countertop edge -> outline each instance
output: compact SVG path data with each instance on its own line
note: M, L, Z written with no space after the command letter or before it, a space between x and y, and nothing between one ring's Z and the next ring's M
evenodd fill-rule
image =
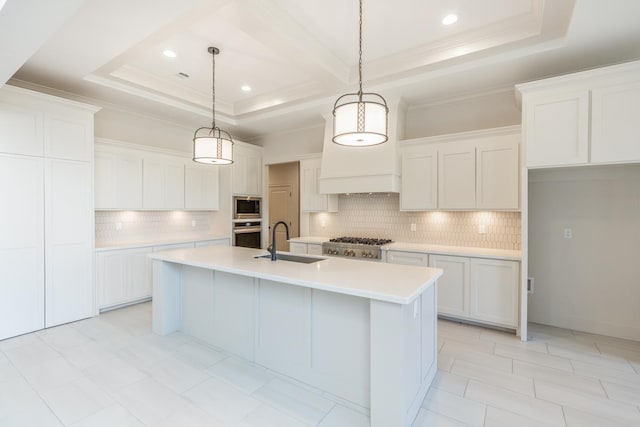
M223 235L212 235L208 236L187 238L178 238L163 240L151 240L134 242L127 242L96 246L94 249L95 252L99 252L112 250L131 249L176 244L194 242L199 242L211 240L228 239L231 241L231 237Z

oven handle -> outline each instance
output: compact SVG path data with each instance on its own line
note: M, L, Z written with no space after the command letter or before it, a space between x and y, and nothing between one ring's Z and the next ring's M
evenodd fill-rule
M251 233L260 232L262 231L261 227L244 227L242 228L233 228L233 233L236 234L240 234Z

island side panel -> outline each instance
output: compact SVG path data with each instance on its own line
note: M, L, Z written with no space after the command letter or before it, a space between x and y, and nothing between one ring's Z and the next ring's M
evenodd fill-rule
M181 277L182 265L159 260L153 260L153 291L152 330L155 334L162 335L166 335L180 330L181 326L181 309L182 305L181 296Z
M371 427L409 427L414 421L435 374L436 346L435 321L435 287L431 286L412 303L404 305L374 300L371 301L371 407L370 411Z

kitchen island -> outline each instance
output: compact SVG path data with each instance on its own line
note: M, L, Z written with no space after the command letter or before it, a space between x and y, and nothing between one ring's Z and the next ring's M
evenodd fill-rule
M234 247L205 247L154 253L149 256L153 259L153 332L162 335L180 331L281 374L289 376L346 400L370 411L371 427L411 426L437 370L436 315L436 281L443 272L439 269L332 258L315 257L320 261L303 263L254 257L267 254L262 250Z

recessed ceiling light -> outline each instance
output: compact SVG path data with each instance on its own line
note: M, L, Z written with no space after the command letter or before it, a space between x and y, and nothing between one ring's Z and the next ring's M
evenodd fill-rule
M241 85L241 90L245 92L249 92L253 89L248 85L243 85L242 87Z
M173 58L175 58L177 56L175 52L171 50L167 49L168 50L164 50L163 53L166 57Z
M449 14L442 19L442 24L446 26L451 25L457 22L458 20L458 16L455 14Z

